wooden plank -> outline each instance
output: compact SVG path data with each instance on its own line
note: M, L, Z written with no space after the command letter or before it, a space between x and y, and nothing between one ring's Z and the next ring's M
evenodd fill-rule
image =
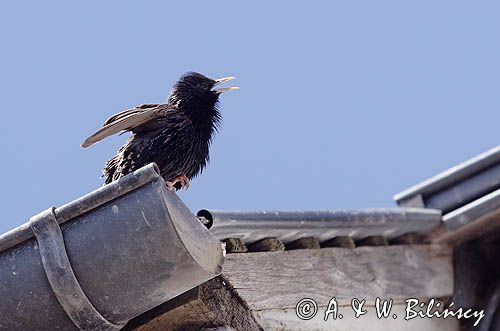
M126 331L134 330L147 331L159 331L167 328L170 330L178 330L182 329L182 323L195 326L211 326L210 322L214 317L211 313L205 306L199 297L199 289L195 288L137 317L128 322L126 326L121 330Z
M219 276L199 287L199 296L206 306L214 315L213 323L217 326L227 325L237 330L254 331L259 331L263 329L258 325L245 302L241 299L232 287L223 276ZM232 254L235 255L246 255L244 254Z
M452 250L449 245L418 245L414 246L385 246L350 248L326 248L315 250L300 250L234 254L228 254L222 275L132 320L123 330L157 331L164 330L196 330L227 326L237 330L406 330L446 331L457 330L456 319L415 319L409 322L402 318L379 320L372 311L376 297L395 300L393 311L400 315L404 300L411 298L448 298L453 293ZM306 297L315 299L321 312L310 321L299 320L296 316L295 307L298 301ZM332 297L337 299L339 309L346 316L341 320L324 321L322 316ZM370 313L360 318L354 318L350 304L353 298L366 299L365 307Z
M175 331L188 330L199 330L202 326L209 325L211 326L214 318L213 314L208 310L201 300L198 299L191 301L162 314L138 327L130 330L145 331L157 331L170 330Z
M403 302L405 298L415 297L420 298L447 297L453 295L452 247L445 245L420 245L416 246L390 246L349 248L325 248L318 250L299 250L276 252L236 254L228 255L222 273L252 310L293 308L302 298L309 297L325 306L334 295L340 305L350 305L352 298L363 298L369 300L378 297L392 298L396 302Z
M396 319L391 316L387 318L378 319L375 312L375 308L371 307L366 308L367 314L356 319L352 311L338 309L340 314L344 315L342 319L333 320L332 315L325 322L324 317L324 311L319 311L315 317L309 320L302 320L297 317L294 309L285 310L277 309L256 311L254 314L257 320L266 331L276 331L280 330L295 331L344 331L348 330L365 331L423 331L458 331L458 324L456 319L452 318L445 319L433 318L417 318L407 321L404 319L405 313L405 305L394 305L391 311L397 315Z
M215 328L223 326L231 327L237 330L259 331L263 329L257 323L245 304L224 279L223 277L217 277L204 284L187 292L180 296L134 319L127 324L123 330L126 331L134 330L139 331L161 331L165 330L174 331L193 331L205 328Z

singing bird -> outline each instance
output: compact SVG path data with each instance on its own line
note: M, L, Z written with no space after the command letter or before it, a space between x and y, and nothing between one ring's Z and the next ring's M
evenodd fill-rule
M234 79L234 77L227 77L219 79L212 79L195 72L189 72L182 76L173 87L166 103L162 104L143 104L131 109L115 114L105 121L103 127L86 139L81 146L85 148L115 133L130 131L132 134L114 157L106 162L103 172L103 176L107 184L154 161L158 165L161 175L166 182L168 189L174 191L179 188L189 188L189 180L201 173L209 161L209 149L213 136L221 122L221 114L218 108L219 96L224 92L238 89L238 87L232 87L214 88L220 84Z

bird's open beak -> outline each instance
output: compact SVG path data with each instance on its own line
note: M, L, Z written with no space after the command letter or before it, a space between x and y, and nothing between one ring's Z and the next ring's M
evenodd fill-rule
M221 93L233 90L236 90L240 88L238 87L228 87L224 88L212 88L212 92L213 91L220 94ZM223 77L225 78L216 79L215 82L214 87L221 83L229 81L235 79L235 77Z

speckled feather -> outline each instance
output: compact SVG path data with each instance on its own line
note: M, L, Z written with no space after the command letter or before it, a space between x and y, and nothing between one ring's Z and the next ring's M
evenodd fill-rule
M119 150L116 156L107 161L102 174L107 184L152 162L157 164L164 179L170 181L179 176L185 175L190 179L201 173L209 161L209 149L213 136L221 120L221 116L217 106L219 94L211 91L216 81L197 73L187 73L175 84L166 104L154 105L142 105L128 111L117 114L106 121L104 126L113 124L129 114L133 114L146 111L154 112L154 117L145 123L126 129L133 133Z

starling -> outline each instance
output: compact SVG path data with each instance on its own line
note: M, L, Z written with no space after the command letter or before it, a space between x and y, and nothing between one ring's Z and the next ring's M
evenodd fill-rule
M235 87L215 88L218 84L234 79L234 77L227 77L215 80L195 72L189 72L181 77L179 81L175 84L168 98L167 103L161 104L144 104L116 114L107 119L104 123L103 127L86 139L81 146L85 148L115 133L130 131L132 134L114 157L106 162L103 172L106 184L111 182L152 162L156 163L160 169L160 173L170 190L189 187L189 180L201 173L209 161L209 149L214 132L218 129L221 119L221 115L218 108L218 100L221 93L239 88Z

